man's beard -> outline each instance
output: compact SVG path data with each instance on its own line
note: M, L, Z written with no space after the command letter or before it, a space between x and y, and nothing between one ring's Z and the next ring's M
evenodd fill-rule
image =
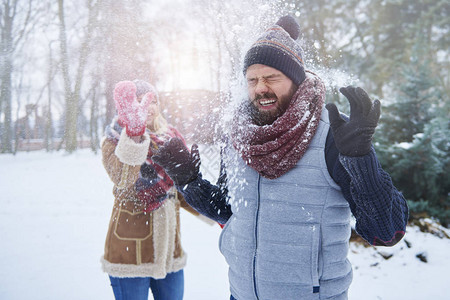
M252 101L248 101L247 107L249 115L254 124L261 126L266 125L270 125L279 117L284 114L290 104L292 99L291 99L297 88L294 84L286 95L281 96L281 99L276 99L280 104L275 111L261 111L257 108L257 104L258 100L265 98L266 99L270 99L277 98L275 94L267 93L261 95L257 95Z

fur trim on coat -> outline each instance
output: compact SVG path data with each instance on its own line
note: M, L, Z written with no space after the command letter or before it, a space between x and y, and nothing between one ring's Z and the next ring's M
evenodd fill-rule
M119 141L116 148L115 153L121 162L128 165L135 166L142 165L146 161L147 157L148 150L150 145L150 137L146 132L143 136L144 140L140 143L135 142L126 134L126 130L122 130Z

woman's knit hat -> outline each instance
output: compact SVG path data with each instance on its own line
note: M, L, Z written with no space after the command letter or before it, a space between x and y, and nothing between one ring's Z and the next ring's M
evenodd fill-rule
M138 97L145 94L149 92L152 92L156 98L159 103L159 97L155 87L146 81L138 79L136 79L132 82L135 84L136 88L136 96Z
M300 28L295 19L288 15L280 18L276 24L265 31L261 37L254 43L246 54L244 61L244 75L249 66L255 64L263 64L279 70L292 80L294 84L299 85L303 82L306 76L305 74L303 58L303 51L301 47L296 41L300 32Z

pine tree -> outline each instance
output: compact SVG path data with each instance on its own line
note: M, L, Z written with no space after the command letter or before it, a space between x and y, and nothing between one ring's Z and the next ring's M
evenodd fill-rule
M450 152L448 140L448 136L450 136L449 123L447 119L440 117L436 117L424 126L424 132L416 134L412 143L407 148L400 144L394 145L391 150L392 155L390 161L390 173L394 180L398 188L400 188L404 195L410 202L410 207L413 214L425 211L428 215L436 217L445 225L450 224L450 198L448 192L450 189L450 180L447 175L450 171Z
M404 82L398 87L396 101L385 107L382 115L382 119L376 140L379 145L379 156L382 164L391 175L395 184L410 202L410 208L412 213L425 211L428 215L436 217L445 225L450 224L449 199L450 180L447 175L450 170L449 146L448 139L449 134L448 107L448 96L437 88L436 81L431 72L429 62L422 53L428 48L419 40L414 48L410 64L403 66Z
M433 108L439 100L440 93L435 87L437 82L432 78L426 62L421 63L417 57L411 60L411 64L405 66L402 73L405 79L405 83L400 86L395 102L387 106L383 114L384 120L384 127L387 129L384 133L389 141L402 142L412 142L415 135L424 131L424 127L432 118Z

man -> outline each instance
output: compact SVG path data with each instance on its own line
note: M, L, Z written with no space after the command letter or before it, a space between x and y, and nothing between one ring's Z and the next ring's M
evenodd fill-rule
M373 102L361 88L348 87L340 89L350 103L350 116L342 118L334 104L327 104L328 112L323 109L325 86L319 77L304 70L302 50L296 41L299 33L299 26L291 16L282 18L256 41L246 55L244 65L248 86L249 101L236 110L232 131L222 154L222 173L216 186L203 179L199 171L200 158L195 144L190 153L179 140L173 139L165 144L161 153L152 158L166 169L189 204L204 215L225 225L220 237L219 246L229 265L229 279L232 299L244 300L259 299L347 299L352 276L351 266L347 258L351 230L350 213L356 217L356 231L372 245L393 246L403 237L408 217L408 208L405 200L392 184L390 177L381 168L371 144L371 140L380 116L380 104L377 100Z

